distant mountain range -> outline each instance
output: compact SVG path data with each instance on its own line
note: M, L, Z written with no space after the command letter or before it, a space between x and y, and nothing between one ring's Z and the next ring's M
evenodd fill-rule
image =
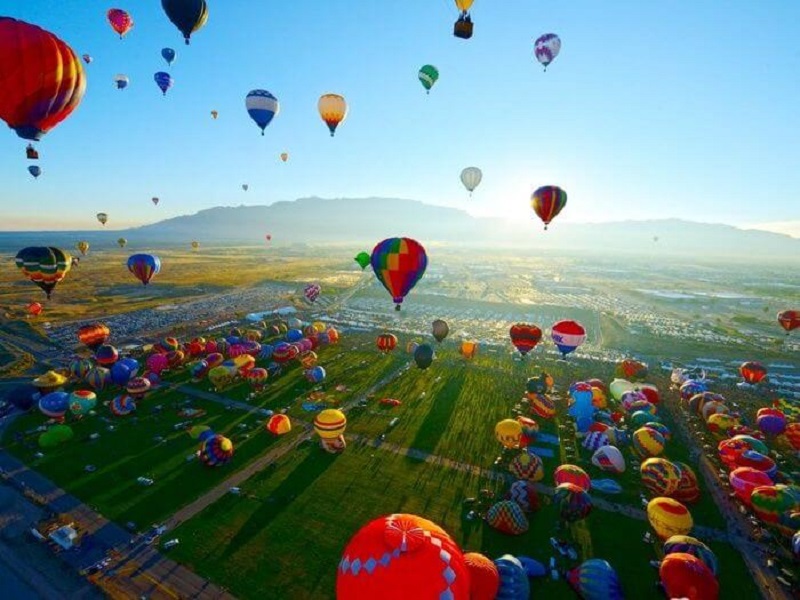
M231 243L254 245L264 243L265 234L272 234L274 244L305 244L358 243L366 248L385 237L408 236L427 243L436 242L484 247L515 248L521 252L543 250L570 251L587 251L599 253L631 253L655 256L665 254L704 257L737 257L797 260L800 255L800 240L785 235L757 230L744 230L728 225L699 223L675 219L579 224L554 221L548 231L543 231L542 223L534 217L514 223L498 219L473 217L463 210L427 204L418 201L386 198L326 199L311 197L264 206L218 207L124 231L81 233L90 242L112 243L119 237L126 237L137 246L185 244L196 238L205 245ZM0 248L5 249L20 243L74 244L76 232L36 233L0 233Z

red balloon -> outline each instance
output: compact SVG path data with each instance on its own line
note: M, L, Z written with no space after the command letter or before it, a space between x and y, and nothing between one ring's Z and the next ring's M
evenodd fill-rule
M786 310L778 314L777 318L782 328L788 333L796 328L800 327L800 310Z
M754 361L749 361L744 363L740 366L739 371L746 383L754 385L759 383L764 380L767 375L767 370L761 363Z
M7 17L0 17L0 89L4 90L0 96L0 116L22 139L37 140L69 116L81 102L86 88L86 79L81 60L67 44L52 34L36 26Z
M510 331L510 336L512 343L515 347L523 356L535 348L541 339L542 335L542 330L536 325L522 323L518 323L511 326Z
M383 353L388 353L392 351L396 348L398 342L398 338L393 334L388 333L384 333L377 336L376 343L378 349Z
M134 24L131 15L122 9L113 8L107 11L107 18L109 23L116 33L118 33L121 38L131 30Z
M43 306L38 302L33 302L28 305L27 309L29 313L33 316L38 316L43 311Z
M659 574L669 598L684 598L688 600L717 600L719 593L719 586L715 576L708 566L695 556L687 553L676 552L666 555L660 565Z

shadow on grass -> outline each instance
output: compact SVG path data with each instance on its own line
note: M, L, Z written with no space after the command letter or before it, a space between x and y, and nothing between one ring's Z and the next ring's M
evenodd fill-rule
M436 397L410 445L411 449L429 453L433 453L440 439L445 432L453 415L459 397L465 381L465 373L462 369L458 374L454 374L436 395ZM413 462L419 462L419 458L412 455L408 458Z
M292 500L304 491L328 469L336 459L334 455L318 450L309 453L270 495L273 502L269 503L265 501L261 509L256 511L242 526L237 533L230 541L221 557L223 559L230 557L239 549L249 543L261 533L272 521L293 504Z

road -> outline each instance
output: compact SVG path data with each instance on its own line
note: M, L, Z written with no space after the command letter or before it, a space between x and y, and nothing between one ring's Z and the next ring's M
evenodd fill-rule
M311 424L295 418L293 422L296 427L299 423L305 427L305 431L294 439L291 443L280 446L265 454L233 474L228 478L191 503L178 510L166 523L170 529L175 529L180 524L189 520L228 493L231 487L237 487L253 476L260 472L305 441L311 439L314 434ZM400 366L376 383L360 396L354 398L342 405L341 410L346 411L396 378L409 366L405 364ZM231 404L247 410L254 411L253 406L211 393L183 386L176 389L183 393L206 400L218 402L225 405Z

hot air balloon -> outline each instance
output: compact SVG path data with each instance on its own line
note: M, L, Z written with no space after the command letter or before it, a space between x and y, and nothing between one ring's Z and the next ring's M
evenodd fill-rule
M693 525L693 521L691 515L686 507L680 502L671 498L663 497L658 497L651 500L647 506L647 511L648 519L655 532L661 539L665 540L674 535L686 535L691 529Z
M287 434L291 429L291 422L289 416L282 414L275 414L269 419L265 425L266 430L276 436Z
M94 350L106 342L110 334L108 327L105 324L98 323L81 326L77 334L79 341L91 349Z
M92 57L88 54L83 54L82 57L83 61L87 64L89 64L93 61Z
M522 427L521 423L513 419L505 419L496 423L495 430L495 436L500 443L506 448L511 449L519 447L522 434Z
M530 324L518 323L511 326L509 333L512 343L523 357L529 352L534 349L539 342L542 336L542 331L538 326Z
M441 343L445 339L449 333L449 326L445 321L440 319L435 319L432 324L432 333L437 342Z
M213 119L216 120L219 114L217 110L212 110L210 113Z
M473 23L469 12L474 0L455 0L455 4L459 11L459 16L454 25L454 36L463 39L468 39L472 37L473 31Z
M356 255L354 259L360 267L364 270L370 263L370 257L369 253L363 251Z
M0 17L0 80L4 91L0 98L0 116L21 138L34 141L39 139L69 116L81 102L86 88L86 79L81 61L70 47L54 35L34 25L7 17Z
M376 343L378 350L386 354L394 350L397 345L398 341L397 337L393 334L388 333L384 333L377 336Z
M127 239L125 238L120 238L117 240L117 244L118 244L120 248L124 248L127 244Z
M718 566L717 559L712 550L702 542L694 537L681 535L676 535L667 539L663 547L664 556L678 552L681 552L693 555L702 561L711 571L716 576L718 573Z
M318 102L318 110L321 118L327 125L330 131L331 137L333 137L338 126L342 122L347 118L348 108L346 101L343 96L337 94L329 93L321 96Z
M27 310L29 314L35 317L39 315L43 310L43 306L38 302L32 302L27 305Z
M772 486L773 482L769 476L764 472L751 467L739 467L732 470L729 475L729 481L737 497L748 506L751 506L751 494L757 487L766 486Z
M117 74L114 78L115 86L116 84L117 89L125 89L129 83L129 77L123 74Z
M115 32L119 35L121 40L133 27L134 23L130 14L124 10L116 8L113 8L107 11L107 18L110 25Z
M278 99L268 91L260 89L249 91L245 100L247 111L251 118L261 130L262 137L264 134L264 130L278 113L280 108Z
M423 370L428 368L432 363L434 356L434 349L428 344L421 344L414 350L414 360L418 368Z
M537 189L531 196L531 205L534 211L544 224L544 229L547 230L549 224L561 211L565 206L567 202L567 194L560 188L556 186L544 186Z
M80 251L82 255L86 255L87 252L90 246L88 242L86 241L80 241L76 243L76 248Z
M161 50L161 55L170 67L172 63L173 63L176 57L176 51L171 48L166 47Z
M573 522L584 519L590 514L592 507L592 503L590 495L582 488L572 483L563 483L556 486L553 495L553 502L557 509L561 520L568 522Z
M156 206L159 204L160 200L158 197L155 197L151 198L151 200L154 206Z
M561 353L563 357L572 352L578 347L583 344L586 338L586 332L583 326L578 322L571 320L563 320L554 324L551 329L551 337Z
M688 600L716 600L719 596L719 585L713 573L704 563L701 559L691 554L680 552L675 552L666 555L659 566L659 574L668 598L680 598Z
M313 423L315 431L320 437L321 445L324 450L331 453L339 453L343 451L346 446L343 435L346 428L347 420L345 414L341 411L337 409L325 409L318 414Z
M23 275L42 289L49 299L54 288L68 273L72 264L71 256L63 250L53 247L28 247L19 251L15 258L16 266L21 270Z
M27 167L27 169L32 176L36 179L41 175L42 171L42 169L37 165L32 165Z
M475 190L482 180L482 171L476 167L467 167L462 170L460 177L462 183L469 192L471 197L473 191Z
M624 458L621 452L616 446L610 445L605 445L597 448L592 456L591 460L592 464L606 471L614 473L621 473L625 471L625 463Z
M477 597L470 594L470 575L461 550L453 539L440 527L432 522L412 514L393 514L373 520L360 529L347 543L337 569L335 597L339 600L404 600L410 598L452 600L469 600Z
M249 185L247 184L242 184L242 186L241 186L244 191L248 191L249 187Z
M81 416L86 415L89 411L93 409L96 404L97 398L94 392L87 390L76 390L69 395L69 409L72 414L76 416Z
M118 350L114 346L107 344L103 344L96 349L95 354L95 361L102 366L109 366L114 364L118 360L119 356Z
M103 225L107 224L108 218L108 217L107 213L106 213L100 212L102 213L97 213L96 217L99 222Z
M199 451L199 458L203 464L209 467L219 467L225 465L232 459L234 452L234 446L230 439L219 434L215 434L206 438L202 444Z
M159 71L154 74L154 80L157 85L162 92L165 97L167 92L172 86L173 84L173 79L170 74L165 72Z
M623 600L624 596L619 578L615 570L607 561L593 557L567 572L567 579L570 585L580 597L586 600Z
M739 367L739 371L745 382L751 385L755 385L763 381L767 375L767 370L761 363L754 361L749 361L744 363Z
M197 241L192 241L191 244L192 249L195 251L196 251L199 249L200 245L201 244Z
M779 313L777 317L779 323L786 332L787 334L800 326L800 310L786 310Z
M156 256L148 254L135 254L130 256L127 262L128 270L139 280L146 286L152 278L154 276L160 272L161 264L160 259Z
M419 69L418 77L427 94L439 78L439 71L434 65L426 64Z
M681 473L679 467L670 461L662 458L650 458L641 463L640 470L641 479L642 483L652 496L670 496L678 487L681 477Z
M615 374L617 377L632 381L642 380L647 377L648 371L647 365L643 362L632 359L625 359L616 364L615 370Z
M500 578L498 567L489 559L485 556L479 553L472 552L464 554L465 563L469 572L470 584L470 600L495 600L500 586Z
M557 34L547 33L536 39L534 43L534 54L536 58L543 66L545 71L547 67L559 54L561 46L561 41Z
M575 485L585 491L589 490L591 486L591 481L587 473L578 466L570 464L566 464L558 466L554 472L554 481L556 486L566 483L570 483Z
M321 288L318 284L312 283L304 287L303 294L306 301L310 303L314 303L318 298L321 292Z
M39 409L45 416L58 419L62 418L68 409L69 405L69 394L65 392L55 391L41 397L39 401Z
M282 162L286 163L290 155L286 152L283 152L280 154L280 158Z
M473 359L477 353L479 345L477 341L468 341L464 341L463 340L459 349L460 354L467 359Z
M405 297L423 276L426 269L428 260L425 250L421 244L415 240L408 238L388 238L378 243L372 251L371 262L375 276L391 295L396 305L394 309L399 310Z
M183 34L186 45L189 45L191 34L199 30L206 24L208 17L208 9L206 0L162 0L162 8L169 19L178 29Z

